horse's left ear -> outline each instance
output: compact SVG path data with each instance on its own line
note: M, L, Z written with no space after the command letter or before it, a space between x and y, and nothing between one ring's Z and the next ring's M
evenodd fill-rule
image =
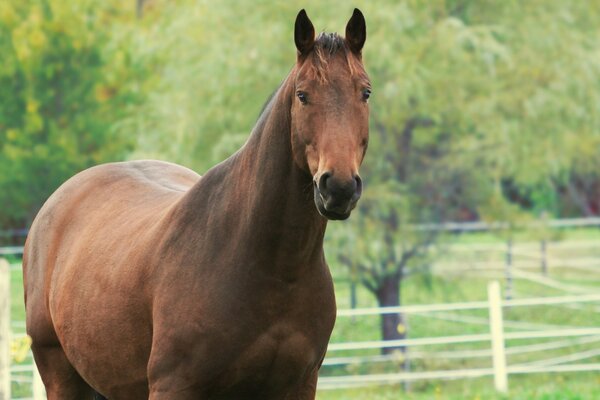
M366 40L366 23L363 15L361 11L357 8L355 8L352 16L348 22L346 28L346 39L350 48L355 54L360 55L362 49Z

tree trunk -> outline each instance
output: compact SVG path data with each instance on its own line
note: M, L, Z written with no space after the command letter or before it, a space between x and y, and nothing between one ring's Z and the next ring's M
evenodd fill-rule
M400 305L400 280L397 276L393 275L384 278L376 293L378 303L380 307L391 307ZM394 314L384 314L381 318L381 324L383 340L397 340L406 338L406 326L403 314L401 314L392 313ZM399 350L405 353L406 349L402 346L381 349L383 354L391 354Z

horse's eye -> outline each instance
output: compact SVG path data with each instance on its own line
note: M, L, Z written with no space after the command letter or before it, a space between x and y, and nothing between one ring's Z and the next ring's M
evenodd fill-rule
M307 104L307 97L306 93L299 91L297 93L298 100L299 99L302 104Z
M362 97L365 102L369 99L371 94L371 90L369 89L364 89L362 93Z

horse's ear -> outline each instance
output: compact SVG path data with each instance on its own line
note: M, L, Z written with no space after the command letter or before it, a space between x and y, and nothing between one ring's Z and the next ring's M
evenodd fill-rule
M363 15L361 11L357 8L355 8L352 16L348 22L346 28L346 39L351 50L353 52L359 56L366 40L366 23Z
M314 27L303 8L298 14L295 22L294 39L298 52L298 56L305 55L313 48L315 36L315 32Z

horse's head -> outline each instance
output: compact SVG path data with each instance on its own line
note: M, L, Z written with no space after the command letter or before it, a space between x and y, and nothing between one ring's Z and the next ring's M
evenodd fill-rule
M304 9L298 14L295 25L295 42L298 52L297 63L293 82L295 94L291 109L292 144L295 162L313 176L315 205L322 216L334 220L347 219L362 193L362 182L358 172L368 145L368 101L371 90L369 79L362 64L361 51L366 38L366 25L362 13L356 8L346 27L346 37L324 33L315 39L314 28Z

